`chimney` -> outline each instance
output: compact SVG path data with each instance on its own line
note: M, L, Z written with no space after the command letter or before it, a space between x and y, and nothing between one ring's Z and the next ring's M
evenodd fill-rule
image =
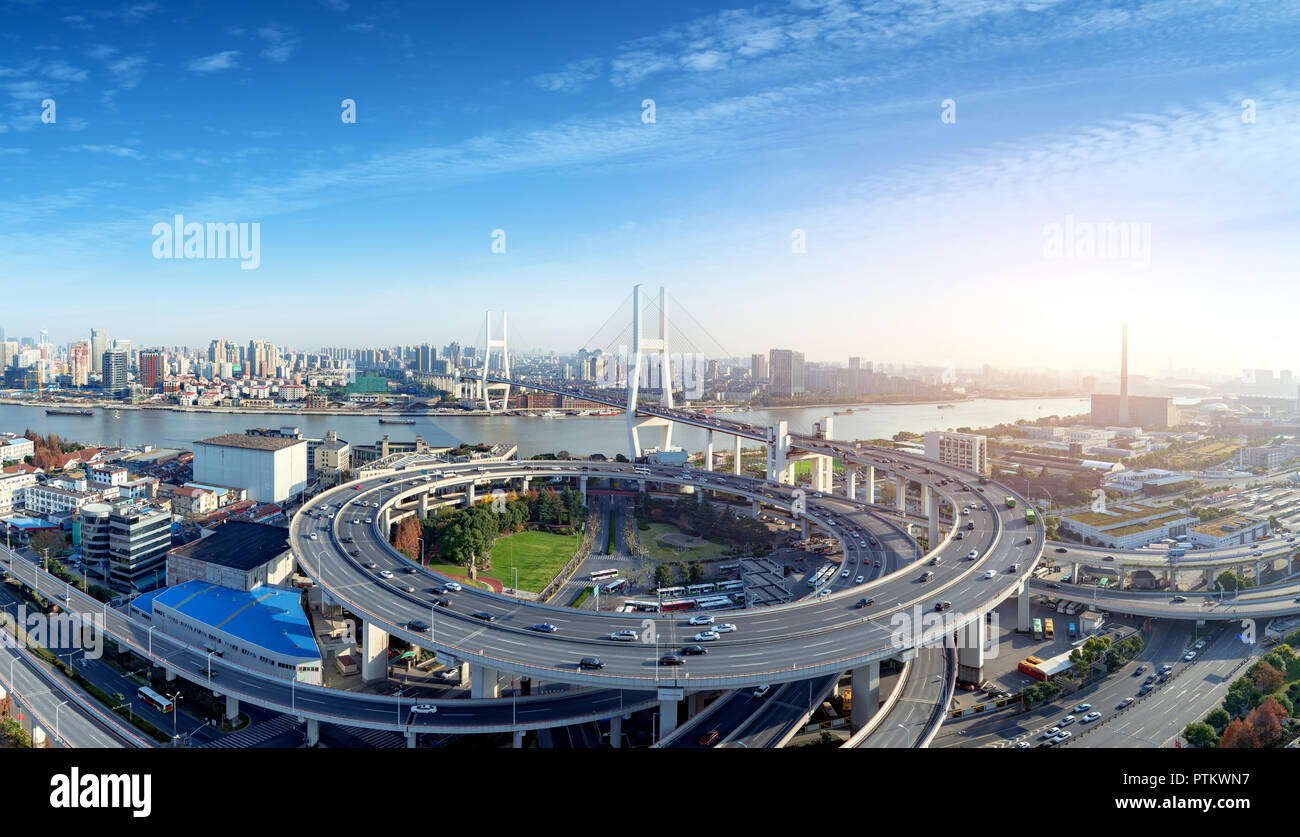
M1130 424L1129 412L1128 389L1127 348L1127 324L1123 324L1122 329L1122 344L1119 403L1118 413L1118 424L1123 426Z

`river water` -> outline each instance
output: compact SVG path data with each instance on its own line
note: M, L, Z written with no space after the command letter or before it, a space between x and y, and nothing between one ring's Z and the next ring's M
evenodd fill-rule
M626 453L628 445L624 416L571 416L553 419L517 416L414 416L414 425L381 425L376 416L342 416L176 412L161 410L120 410L96 408L94 416L47 416L41 407L0 404L0 432L22 433L27 427L40 433L56 432L61 438L86 444L150 444L154 446L190 449L194 440L257 427L297 426L306 437L322 438L327 430L336 430L340 438L355 444L371 444L387 433L392 441L411 440L418 434L432 445L485 442L512 442L518 444L520 457L565 450L577 455ZM1051 415L1075 415L1089 411L1085 397L1013 400L983 399L955 403L952 408L938 409L935 404L875 405L850 415L834 416L834 439L888 438L901 431L921 432L962 427L976 428ZM813 423L843 407L816 407L733 413L721 416L761 425L785 419L791 432L811 432ZM673 443L692 451L703 450L705 431L678 425L673 428ZM715 435L715 450L726 450L731 440ZM650 445L651 432L643 431L643 444Z

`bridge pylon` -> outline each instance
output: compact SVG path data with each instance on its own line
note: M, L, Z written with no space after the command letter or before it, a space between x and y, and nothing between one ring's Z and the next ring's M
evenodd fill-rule
M638 283L633 290L633 338L632 355L627 362L627 405L625 414L629 441L629 454L634 461L644 455L638 432L643 428L654 428L658 430L658 449L662 451L671 447L672 421L656 417L636 417L640 386L644 375L648 385L652 386L657 378L661 392L660 405L667 408L674 408L672 365L669 352L668 292L666 287L660 287L659 299L658 336L646 336L645 331L645 315L642 286Z
M492 338L492 313L489 309L485 314L483 363L480 378L480 392L485 410L492 412L491 392L504 390L501 397L500 406L503 412L507 407L511 386L505 383L489 383L488 379L493 349L499 349L500 360L500 377L508 380L510 376L509 358L507 340L507 312L501 312L501 338Z

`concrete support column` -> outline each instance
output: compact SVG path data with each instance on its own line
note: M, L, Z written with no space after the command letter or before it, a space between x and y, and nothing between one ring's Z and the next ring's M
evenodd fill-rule
M865 502L871 503L875 503L875 495L874 491L875 481L875 467L870 465L865 468L866 487L865 498Z
M362 673L364 682L370 683L384 680L387 675L387 651L389 643L389 635L371 622L363 624L362 633Z
M581 476L579 479L581 492L584 506L585 504L586 506L588 498L587 494L588 478L587 476Z
M386 508L382 511L380 521L380 528L381 534L386 540L390 535L390 510Z
M642 493L646 493L647 483L645 479L638 480L639 491Z
M852 692L851 725L855 729L862 729L875 715L879 706L880 662L876 661L852 670L851 674Z
M429 496L427 492L425 493L421 493L418 500L419 504L419 518L422 520L428 518L429 502Z
M1071 567L1071 581L1077 585L1079 582L1079 572L1080 566L1078 562L1072 562Z
M678 704L684 698L685 690L679 687L660 687L658 691L659 707L659 728L658 733L660 740L675 730L678 724Z
M499 697L498 671L475 664L470 664L471 698L478 699Z
M856 490L857 470L850 466L847 470L847 492L849 499L856 500Z
M713 471L713 431L709 429L706 433L706 443L704 457L704 469L707 471Z
M1126 587L1126 570L1122 565L1119 569L1119 588L1122 592Z
M801 530L801 538L805 540L809 537L809 524L807 518L800 518Z
M1255 570L1254 579L1257 586L1262 583L1260 578L1262 562L1257 560L1255 563Z
M958 649L958 677L964 681L978 684L982 679L982 668L984 659L983 638L984 623L982 618L977 624L966 630L960 632L963 639Z
M742 451L741 447L742 441L740 436L734 436L733 459L733 467L732 469L733 475L740 475L742 472Z
M164 665L165 674L165 678L166 682L172 682L176 679L177 675L176 671L170 667Z
M315 719L306 719L306 732L307 746L313 747L319 744L320 737L319 732L319 721Z
M1020 631L1027 631L1031 630L1030 601L1030 589L1028 583L1022 581L1017 599L1017 629Z
M897 475L895 479L896 491L896 508L900 511L906 511L906 493L907 481L905 477L901 475Z
M521 730L513 731L512 742L512 748L517 749L523 748L525 731Z
M928 516L928 545L931 550L935 549L939 541L939 501L933 487L924 487L922 493Z
M225 718L232 721L237 720L240 711L238 698L232 695L227 694L226 699Z
M756 519L760 516L760 503L756 500L751 500L751 516Z
M619 749L622 747L622 716L614 716L610 721L610 743L612 748Z
M687 695L686 702L686 718L689 719L696 716L700 711L702 700L702 692L694 692Z
M466 502L466 506L472 506L476 500L476 489L475 484L472 482L467 485Z
M409 730L406 735L406 747L412 749L417 747L417 738L418 734L413 730Z
M1206 568L1203 574L1205 591L1210 592L1212 589L1213 580L1212 575L1212 569Z

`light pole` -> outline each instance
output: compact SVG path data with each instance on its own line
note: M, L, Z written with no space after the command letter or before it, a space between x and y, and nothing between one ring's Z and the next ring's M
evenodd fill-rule
M151 625L148 631L148 655L152 664L154 658L152 652L152 632L157 626Z
M56 706L56 740L62 743L60 732L59 719L59 712L62 706L69 702L66 700Z
M211 664L211 658L214 652L215 651L207 651L207 674L210 686L212 677Z
M910 734L907 729L902 723L896 725L905 732L905 740L907 743L907 747L910 748L911 746L911 741Z
M419 549L419 562L421 566L427 568L425 557L424 539L421 537L417 538Z
M178 691L167 696L173 703L172 713L173 715L173 740L177 739L177 717L179 714L179 701L182 697L182 693Z

